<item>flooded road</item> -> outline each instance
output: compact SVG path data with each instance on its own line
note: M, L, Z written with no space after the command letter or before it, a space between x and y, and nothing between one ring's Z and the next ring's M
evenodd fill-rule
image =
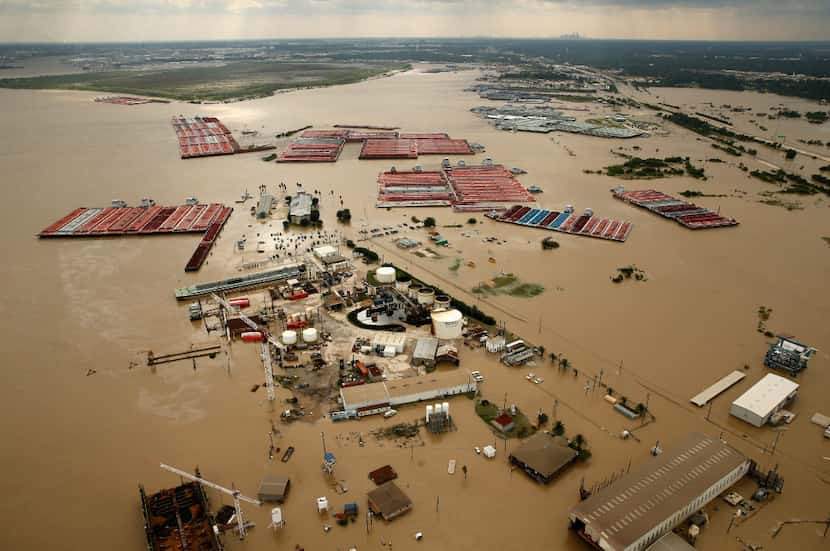
M828 202L823 196L798 197L802 211L761 204L758 193L776 188L745 176L735 165L764 166L752 158L705 162L720 152L684 129L666 125L669 135L626 141L563 134L539 135L499 132L468 110L485 101L464 91L478 72L427 74L413 72L351 85L286 93L264 99L228 105L153 104L131 107L93 103L96 93L0 91L0 159L4 289L0 301L4 354L0 400L5 406L0 428L5 446L0 458L0 514L7 524L0 546L7 549L145 549L137 484L151 491L177 484L177 477L158 468L160 461L189 471L197 465L207 479L254 495L263 473L288 474L293 486L284 510L287 526L275 535L267 529L269 508L245 507L257 526L244 543L225 537L228 549L381 549L381 539L405 549L588 549L567 528L567 509L577 502L580 480L591 486L628 465L645 463L656 440L666 447L693 430L719 435L765 467L778 465L786 482L783 494L726 534L730 508L721 505L698 540L700 550L741 549L736 538L772 549L825 549L819 525L787 526L774 540L770 533L779 520L827 518L830 488L830 443L808 419L817 411L829 415L830 261ZM145 351L174 352L217 339L187 320L187 308L173 299L173 288L235 275L240 264L260 258L254 253L234 253L234 240L282 230L279 221L259 224L233 200L264 183L273 191L280 182L321 190L321 216L332 230L340 194L355 218L343 231L354 238L361 226L398 225L416 215L463 228L439 228L451 245L430 261L398 249L387 235L363 245L473 304L472 287L504 270L547 289L534 300L500 296L477 302L518 335L568 358L578 372L563 372L545 360L530 368L508 369L480 351L462 349L462 367L483 371L483 397L516 403L525 411L557 411L569 434L584 434L594 456L544 488L507 466L503 441L493 462L472 451L494 440L465 397L451 402L458 431L437 437L424 434L425 446L409 449L369 438L364 448L354 438L390 422L377 418L334 424L327 420L280 426L279 447L296 446L291 462L268 461L268 430L281 411L249 388L263 379L256 347L233 343L230 355L149 369L139 361ZM519 181L540 186L539 204L553 209L568 204L635 224L627 243L620 244L501 224L444 209L375 210L376 176L392 162L357 160L359 145L347 145L337 164L265 164L257 154L180 161L171 115L218 115L231 130L254 129L270 134L300 127L352 123L400 127L407 131L440 131L486 145L484 157L529 171ZM134 204L147 195L161 204L177 204L192 196L237 207L202 270L192 275L182 271L199 238L191 235L98 239L37 240L34 233L77 206L105 206L115 197ZM584 172L620 162L612 147L643 156L687 155L711 177L705 183L688 177L624 183L631 188L654 188L673 194L690 188L727 196L695 198L695 202L741 221L736 228L695 232L614 199L608 190L622 181ZM766 452L778 434L772 428L756 429L728 415L730 402L768 372L762 363L767 339L756 331L758 307L772 307L769 329L794 336L820 350L801 377L796 420L784 429L774 456ZM325 533L313 499L326 494L335 510L354 500L364 509L369 470L392 463L415 509L391 523L376 522L368 535L363 520ZM619 439L620 431L634 427L584 385L602 372L602 380L633 402L647 402L657 421L637 431L640 442ZM687 400L724 375L747 365L747 378L715 400L709 418ZM337 496L320 474L321 431L337 457L337 476L350 490ZM609 282L617 268L633 264L647 272L647 281ZM446 474L449 458L469 466L469 479ZM742 94L743 102L783 102L773 95ZM403 408L394 421L415 420L422 408ZM780 165L784 153L762 150L758 158ZM550 234L561 248L543 252L539 241ZM826 131L803 122L791 135ZM546 377L540 386L525 381L528 370ZM425 169L440 164L438 155L417 160ZM634 117L655 121L652 111L633 111ZM690 97L666 99L670 103L701 101ZM214 505L230 500L211 493ZM492 235L506 244L483 242ZM400 169L416 163L394 161ZM278 388L279 402L290 394Z

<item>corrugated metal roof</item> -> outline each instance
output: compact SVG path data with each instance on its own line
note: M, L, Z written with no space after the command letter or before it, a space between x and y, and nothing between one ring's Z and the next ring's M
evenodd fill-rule
M742 454L717 439L698 433L692 433L678 446L650 460L604 489L571 509L570 516L582 520L586 525L600 533L612 544L614 549L623 549L637 540L677 511L684 507L747 460Z

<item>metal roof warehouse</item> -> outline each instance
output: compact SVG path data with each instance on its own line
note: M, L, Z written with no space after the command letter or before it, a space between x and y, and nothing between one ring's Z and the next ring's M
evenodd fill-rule
M573 508L569 513L569 523L582 537L604 551L639 551L646 548L726 490L746 474L751 462L740 453L719 440L699 433L692 433L679 445L654 458L649 458L647 462Z

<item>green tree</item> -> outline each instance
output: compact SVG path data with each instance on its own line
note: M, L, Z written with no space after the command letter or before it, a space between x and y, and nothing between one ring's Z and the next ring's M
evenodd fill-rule
M562 422L557 420L554 425L551 432L556 436L561 436L563 435L565 431L565 427L563 423Z
M572 365L570 361L566 358L562 357L560 357L559 364L561 368L565 371L567 371Z
M467 220L468 225L469 224L475 224L477 223L477 219L472 217Z
M431 217L428 217L424 219L423 223L424 227L431 228L436 226L436 222L435 218Z

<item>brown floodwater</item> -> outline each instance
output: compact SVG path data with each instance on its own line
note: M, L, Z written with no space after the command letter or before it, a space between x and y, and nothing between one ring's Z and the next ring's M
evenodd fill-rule
M478 72L428 74L411 72L351 85L278 94L269 98L227 105L155 104L131 107L94 103L92 93L0 90L0 159L4 289L0 303L3 344L0 486L3 549L145 549L137 484L151 491L178 483L158 462L189 469L198 465L206 478L254 495L263 473L290 475L293 486L284 510L287 526L276 534L268 530L269 507L245 507L257 526L244 543L225 537L229 549L379 549L382 540L404 549L587 549L567 528L567 511L578 499L580 479L590 486L626 466L649 461L648 450L658 439L664 447L694 430L722 436L764 466L778 466L786 481L783 494L726 533L730 509L722 504L708 507L713 522L703 530L698 547L705 550L740 549L737 538L772 549L827 549L820 525L790 525L773 539L770 533L779 520L826 518L830 499L830 443L808 419L817 411L830 415L828 356L830 345L830 260L828 202L822 196L796 197L803 209L792 211L759 203L759 193L773 188L737 170L740 159L752 168L765 166L752 158L729 159L693 134L669 125L669 135L628 141L559 134L549 136L500 132L468 110L484 101L464 91ZM551 413L554 402L569 434L583 433L594 455L545 488L508 469L501 441L494 462L474 454L473 447L493 442L491 431L475 416L471 401L458 397L451 404L458 431L436 437L424 435L424 446L408 449L367 438L368 432L390 422L379 418L334 424L326 420L281 425L280 447L296 446L291 462L268 461L268 432L280 409L249 389L263 378L256 347L234 343L230 356L147 368L138 362L143 351L171 352L216 339L188 321L186 306L173 300L174 287L231 276L256 254L233 252L236 238L281 231L280 223L258 224L247 214L250 202L234 212L201 272L189 275L182 270L198 239L194 236L100 239L38 240L34 233L77 206L103 206L116 197L135 205L145 195L172 205L193 194L203 201L232 204L242 191L265 183L272 191L279 182L321 190L325 226L334 229L340 194L355 218L345 234L355 236L362 223L374 226L402 223L415 215L465 227L441 229L451 245L430 261L397 249L388 236L367 245L424 279L474 303L470 288L504 270L547 289L537 298L492 297L477 303L527 339L566 356L580 372L563 374L548 363L510 370L480 351L462 350L462 367L483 371L485 397ZM256 154L180 161L169 117L180 113L217 115L234 130L253 129L274 133L303 126L351 123L397 126L410 131L441 131L487 145L486 158L528 170L521 182L541 186L540 205L553 208L569 204L635 223L624 245L485 221L473 227L449 209L375 210L376 177L389 161L357 161L358 145L348 145L337 163L284 165L261 162ZM625 184L675 193L691 188L728 196L694 199L742 222L737 228L694 232L612 198L609 189L621 181L586 172L617 162L612 147L646 156L687 155L711 176L705 183L686 177ZM802 376L795 421L782 430L775 455L765 453L778 434L773 428L756 429L729 416L729 403L767 372L762 363L766 339L756 331L758 306L774 310L768 326L821 349ZM369 535L362 521L324 533L313 499L327 494L334 510L353 500L364 509L369 470L392 463L415 509L391 523L375 522ZM657 421L637 431L640 442L618 438L631 424L611 410L598 392L584 392L585 382L599 373L616 391L637 402L647 401ZM738 103L758 109L793 101L770 95L666 90L665 102L684 105ZM747 379L716 399L709 418L687 400L726 373L747 365ZM349 493L337 496L320 472L321 431L337 457L337 478L346 481ZM647 272L647 282L610 283L617 267L633 264ZM805 122L786 121L793 139L828 132ZM447 475L448 459L469 467L469 477ZM404 407L394 420L415 420L422 407ZM781 165L783 153L763 150L758 158ZM561 248L542 252L539 241L550 234ZM524 380L530 370L546 379L540 386ZM656 121L651 111L631 111L636 118ZM423 167L437 166L441 157L419 159ZM357 431L368 439L365 448L355 445ZM504 244L484 243L487 236L498 236ZM607 114L605 108L591 107L592 115ZM214 505L230 500L212 493ZM704 162L716 155L727 163Z

